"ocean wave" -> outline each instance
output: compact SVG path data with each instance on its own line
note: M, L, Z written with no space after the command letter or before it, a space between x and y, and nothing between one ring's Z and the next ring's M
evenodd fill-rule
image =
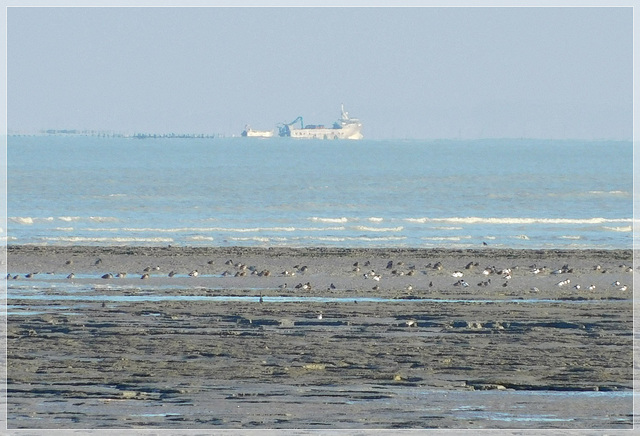
M169 242L174 242L173 238L151 237L146 238L130 237L81 237L75 236L73 237L43 237L38 239L43 241L58 242L64 242L79 243L83 242L106 243L106 244L113 243L126 243L139 242L156 243L160 242L164 243Z
M187 240L194 241L212 241L215 239L212 237L207 236L203 236L197 235L199 236L191 236L186 238Z
M605 191L599 190L591 190L593 191L588 191L589 194L600 195L630 195L630 192L626 191L618 190Z
M404 229L403 228L402 226L390 228L380 228L364 226L353 226L352 228L353 230L369 232L400 232Z
M490 217L460 217L432 218L424 217L422 218L405 218L404 220L408 222L421 224L430 223L449 223L472 224L514 224L518 225L527 224L597 224L623 222L632 222L632 218L604 218L600 217L576 219L572 218L524 218L508 217L504 218Z
M118 230L126 232L147 232L170 233L201 232L201 233L208 232L233 232L240 233L263 232L294 232L300 230L293 227L265 227L243 228L206 227L191 227L169 228L132 228L126 227Z
M233 238L229 238L229 240L241 242L252 241L265 243L270 242L270 238L266 237L231 237Z
M289 233L294 232L311 232L334 231L343 231L347 229L342 226L335 226L333 227L303 227L299 228L293 227L263 227L241 228L219 227L190 227L168 228L133 227L117 228L88 228L87 231L99 232L103 231L142 232L175 233L188 233L192 232L205 233L211 232L232 233L238 233L285 232Z
M9 217L9 220L16 223L26 225L31 225L34 223L34 219L30 217Z
M117 218L113 217L106 217L94 216L90 216L89 219L94 222L117 222L118 220Z
M582 236L572 235L563 235L559 236L559 239L578 240L582 239Z
M61 221L68 222L82 221L101 222L117 222L119 218L113 217L89 216L90 217L74 216L60 216L56 218Z
M375 242L398 241L406 240L408 238L403 236L379 237L375 237L361 236L357 237L341 236L320 236L316 237L308 236L306 237L294 238L297 240L309 240L314 241L335 242L358 241Z
M349 219L345 217L335 218L327 218L315 217L311 217L310 220L315 222L336 223L346 223Z
M368 221L375 222L381 222L385 219L384 218L378 217L370 217L369 216Z
M8 217L8 220L12 222L24 225L32 225L37 222L51 222L55 219L52 217Z
M604 230L618 232L632 232L632 227L631 225L629 226L621 226L617 227L603 226L602 227Z
M72 227L57 227L52 230L58 231L62 231L67 232L74 231L74 228Z
M347 229L343 226L339 226L335 227L314 227L308 228L310 227L296 229L299 231L306 231L310 232L323 231L343 231Z
M473 237L469 235L464 235L466 236L453 236L431 237L422 237L421 240L430 241L459 241L465 239L470 239Z
M81 217L75 216L76 217L66 216L65 216L58 217L58 221L59 220L67 222L77 221L81 220Z

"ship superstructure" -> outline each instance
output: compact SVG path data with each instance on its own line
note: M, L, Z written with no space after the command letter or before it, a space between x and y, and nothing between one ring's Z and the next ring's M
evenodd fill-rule
M359 119L350 117L348 113L344 109L344 104L341 107L341 118L334 123L332 127L326 127L323 125L304 125L303 118L300 116L290 123L285 123L278 125L279 132L279 136L284 137L301 138L312 139L310 138L323 139L351 139L356 140L364 138L361 132L362 124ZM296 125L299 121L299 127Z

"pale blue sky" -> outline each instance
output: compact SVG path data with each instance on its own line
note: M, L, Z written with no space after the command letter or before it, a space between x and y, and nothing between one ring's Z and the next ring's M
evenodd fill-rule
M339 116L340 104L363 121L366 138L443 138L514 137L608 139L632 139L633 37L632 8L432 8L213 8L9 8L7 12L7 119L9 132L48 129L86 129L125 132L158 132L239 134L246 123L264 130L302 115L307 123L331 124Z

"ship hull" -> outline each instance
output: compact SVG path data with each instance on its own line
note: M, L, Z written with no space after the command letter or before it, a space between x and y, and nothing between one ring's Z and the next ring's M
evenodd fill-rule
M293 138L304 139L347 139L358 140L363 138L360 125L353 125L335 129L337 128L290 128L290 132L289 136Z
M265 131L248 129L242 132L242 136L251 137L259 137L266 138L273 137L274 135L274 131Z

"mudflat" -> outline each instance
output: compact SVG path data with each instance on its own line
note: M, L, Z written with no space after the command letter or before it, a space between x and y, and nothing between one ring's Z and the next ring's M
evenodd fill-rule
M631 250L383 249L194 247L85 247L8 246L8 428L112 428L319 429L466 428L632 429L633 385L633 255Z

